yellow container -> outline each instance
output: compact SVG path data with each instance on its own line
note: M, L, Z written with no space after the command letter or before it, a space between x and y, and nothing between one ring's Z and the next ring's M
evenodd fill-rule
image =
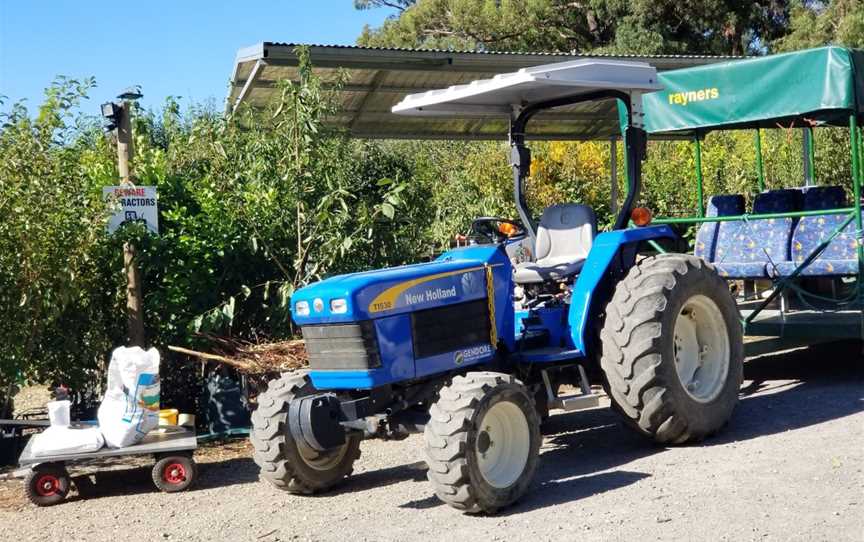
M172 426L177 425L179 411L176 409L163 409L159 411L159 426Z

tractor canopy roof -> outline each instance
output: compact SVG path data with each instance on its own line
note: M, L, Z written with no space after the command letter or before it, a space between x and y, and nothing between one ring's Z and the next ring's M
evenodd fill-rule
M612 90L627 93L638 92L645 93L660 90L656 69L647 63L590 58L520 69L516 72L497 75L490 79L484 79L443 89L408 95L392 108L393 113L420 116L478 118L499 117L508 118L521 108L554 100L593 94L599 91ZM617 134L620 126L607 122L608 126L598 126L596 136ZM587 101L566 106L569 111L580 108L587 110L598 107ZM610 106L615 107L614 100Z
M693 135L710 130L825 125L847 125L851 112L864 113L864 52L831 46L800 51L662 72L659 76L663 91L642 96L646 129L651 135Z

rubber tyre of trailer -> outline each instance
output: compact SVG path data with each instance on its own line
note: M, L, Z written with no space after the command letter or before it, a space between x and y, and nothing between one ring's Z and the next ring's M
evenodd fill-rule
M151 477L156 488L163 492L168 493L180 492L185 490L194 483L197 477L197 466L190 455L165 455L157 457L157 461L152 470Z
M35 505L41 507L51 506L61 503L67 496L70 486L70 477L63 464L47 463L34 466L27 475L24 482L25 493L29 501Z

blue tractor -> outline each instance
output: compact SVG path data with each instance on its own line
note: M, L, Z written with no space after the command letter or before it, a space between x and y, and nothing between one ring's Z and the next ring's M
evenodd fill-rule
M296 291L291 301L293 320L301 327L309 357L309 372L284 375L270 383L253 415L254 457L263 478L290 492L309 494L326 490L350 475L364 438L398 439L423 431L428 478L441 500L463 511L491 513L516 501L528 489L537 466L542 421L552 409L577 410L598 405L588 375L604 386L614 406L635 430L662 443L677 444L699 440L719 430L732 415L742 377L743 343L738 310L726 284L709 264L689 254L658 253L650 247L675 242L676 234L667 226L650 226L635 204L640 190L640 169L647 142L642 125L642 94L658 90L656 69L645 63L589 59L535 67L447 89L407 96L393 111L410 115L499 117L508 120L518 222L488 217L474 222L475 243L448 251L432 262L332 277ZM579 204L555 205L544 210L536 223L526 206L523 191L531 160L525 133L531 118L545 110L613 99L626 119L624 137L629 189L612 229L598 234L593 209ZM534 258L520 262L512 257L514 243L529 244ZM564 383L576 393L558 394Z

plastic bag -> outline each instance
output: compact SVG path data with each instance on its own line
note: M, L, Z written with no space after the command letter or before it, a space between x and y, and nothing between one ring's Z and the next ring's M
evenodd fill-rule
M160 393L159 370L159 353L155 348L145 351L139 347L120 347L113 351L109 367L106 392L98 411L99 425L107 445L116 448L129 446L139 443L147 433L158 426L158 417Z
M51 426L41 433L32 437L31 453L36 457L93 452L102 448L104 441L100 429L96 427L76 428L65 426Z
M46 404L50 423L51 426L68 427L70 424L71 401L67 400L63 400L61 401L51 401Z

